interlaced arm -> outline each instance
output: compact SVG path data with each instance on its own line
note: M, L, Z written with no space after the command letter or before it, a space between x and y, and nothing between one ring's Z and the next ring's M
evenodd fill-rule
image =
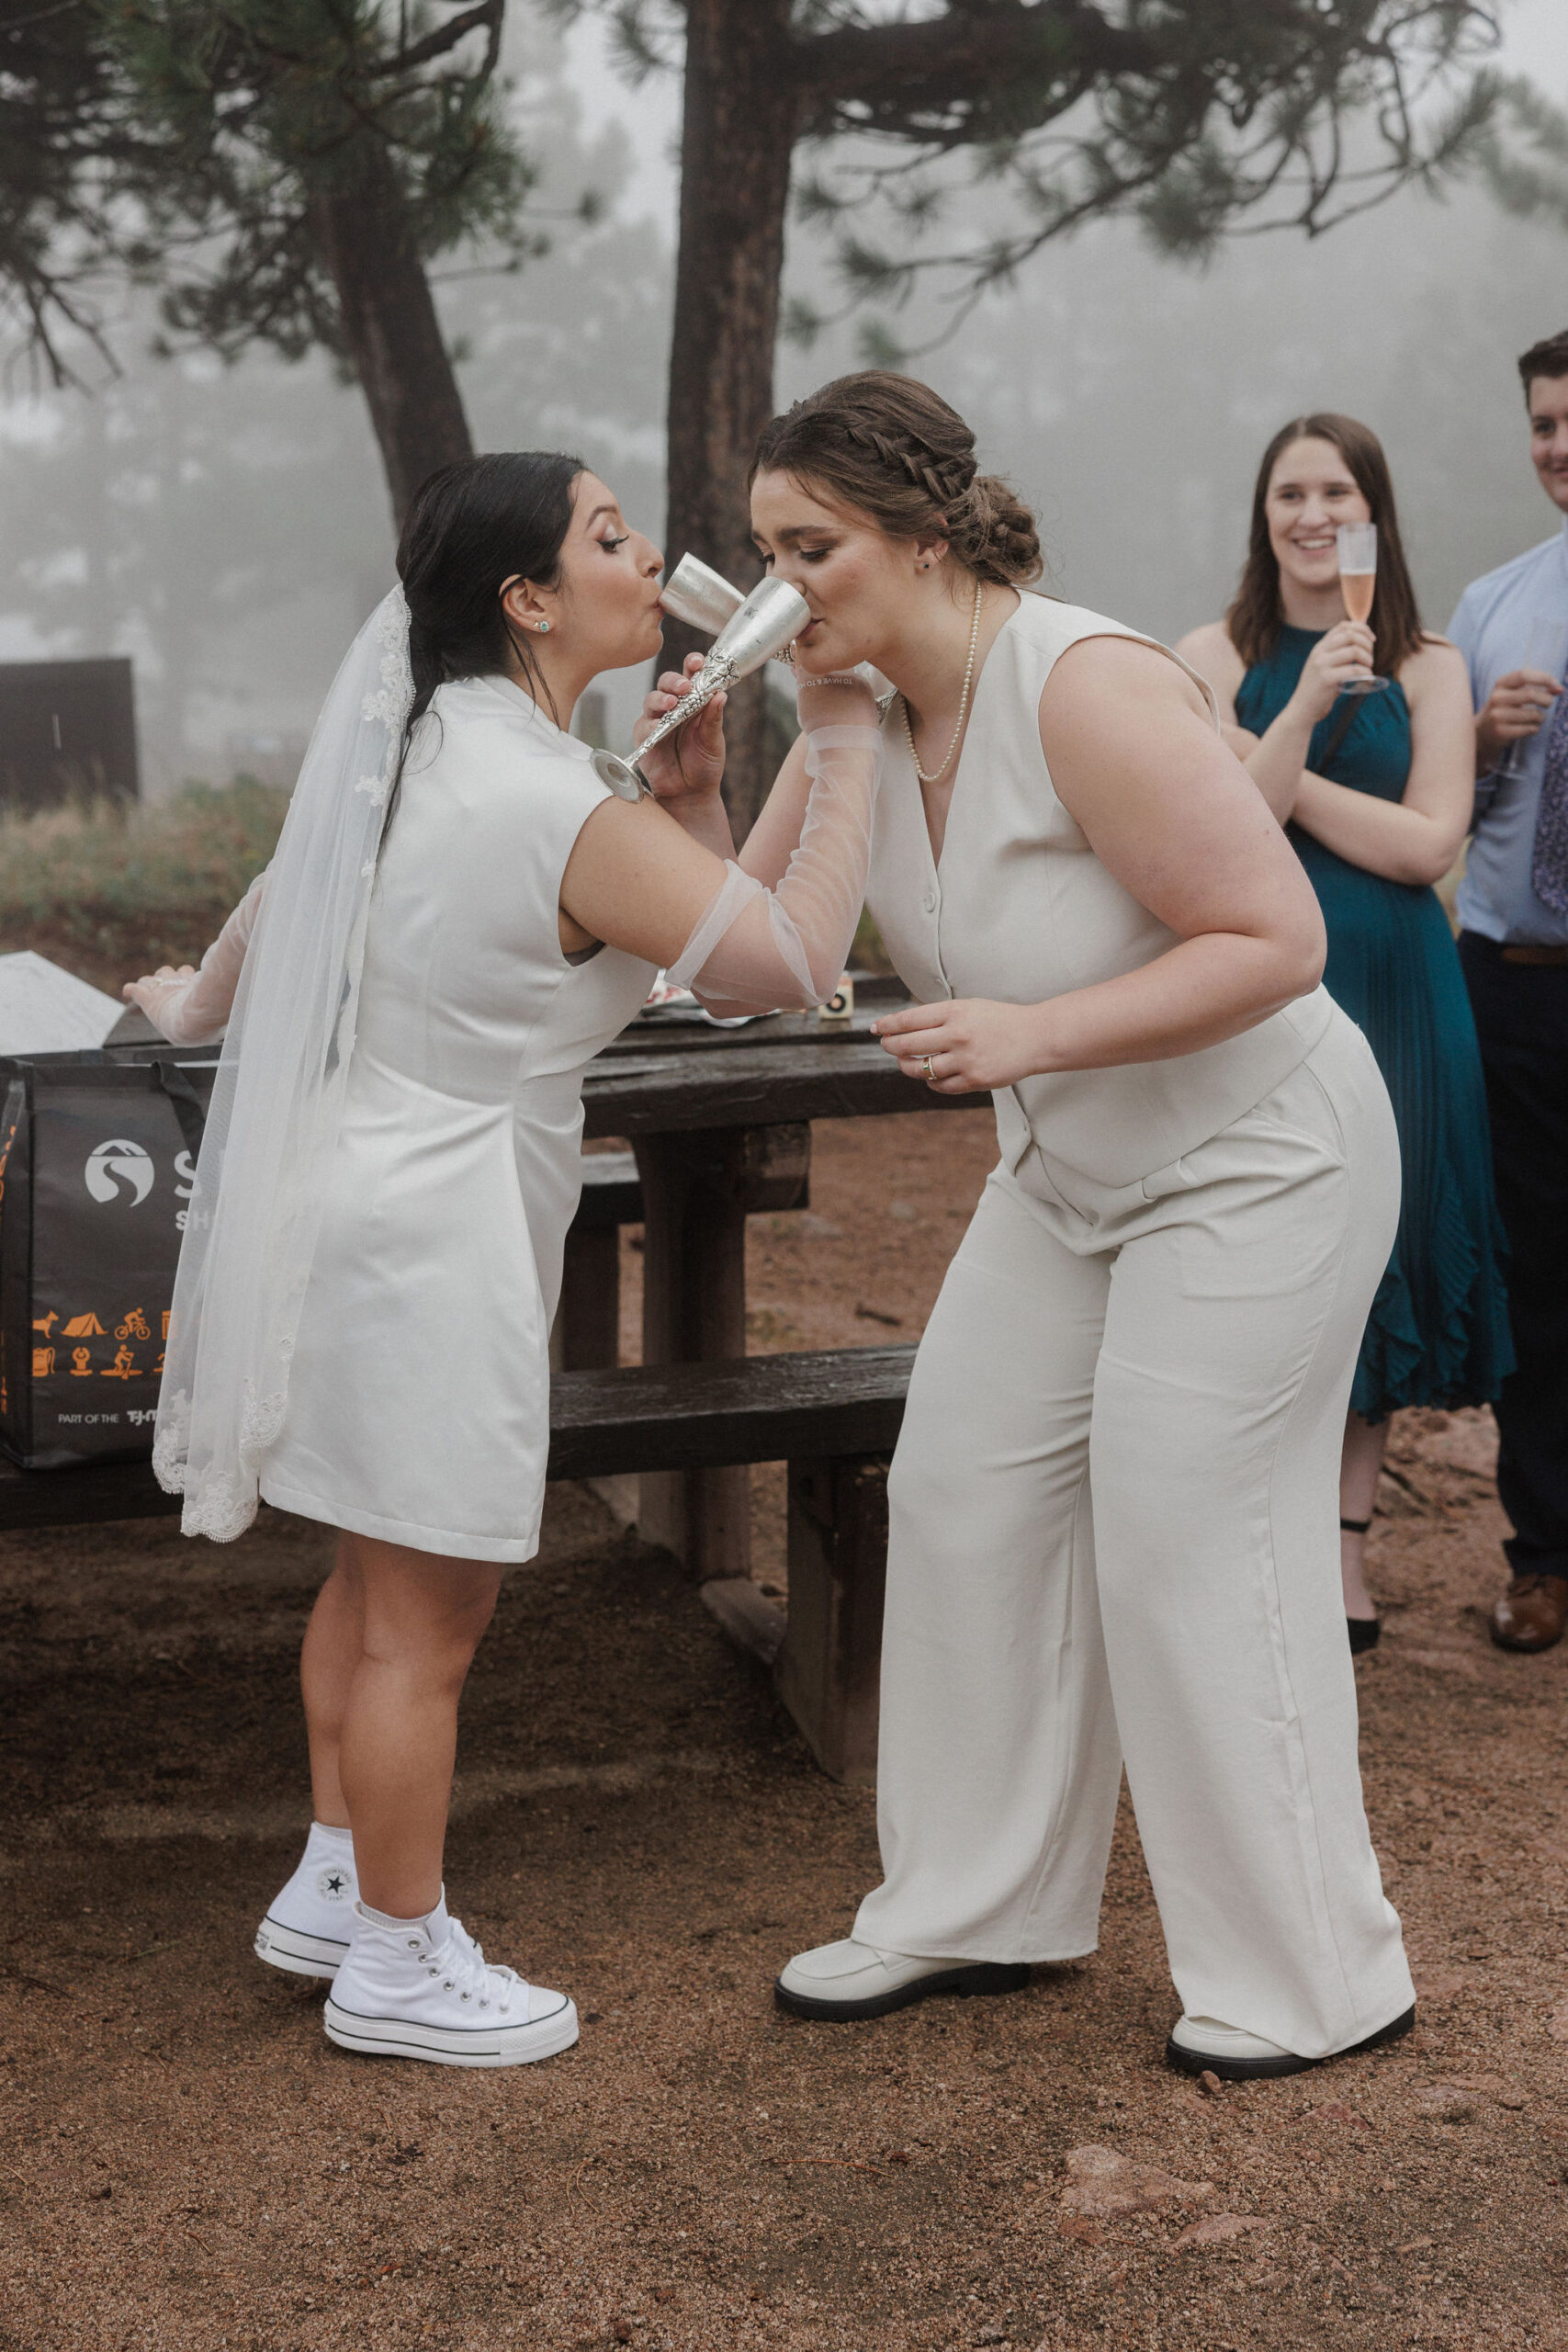
M778 886L772 891L733 862L668 976L672 982L691 988L713 1010L732 1012L809 1008L827 1001L839 983L853 938L866 888L875 797L882 770L881 730L865 725L820 728L808 734L807 765L812 786L798 844Z

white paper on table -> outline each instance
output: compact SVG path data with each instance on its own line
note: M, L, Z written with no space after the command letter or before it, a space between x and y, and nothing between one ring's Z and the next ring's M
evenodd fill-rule
M120 1002L31 950L0 955L0 1054L5 1056L100 1047L127 1008Z

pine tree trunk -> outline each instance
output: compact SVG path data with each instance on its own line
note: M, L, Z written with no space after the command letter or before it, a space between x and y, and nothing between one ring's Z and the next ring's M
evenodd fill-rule
M693 552L740 587L750 587L761 574L750 531L747 479L756 436L773 412L773 358L791 164L800 105L788 32L791 0L688 0L679 251L669 386L667 560ZM765 768L765 681L757 675L732 695L728 709L726 797L738 840L749 830L772 780ZM664 662L671 666L707 641L671 623L666 625Z
M368 406L387 476L395 521L400 526L412 494L435 468L472 456L472 444L452 363L442 337L432 293L394 169L380 141L367 138L355 158L354 168L312 198L311 230L337 294L347 350Z

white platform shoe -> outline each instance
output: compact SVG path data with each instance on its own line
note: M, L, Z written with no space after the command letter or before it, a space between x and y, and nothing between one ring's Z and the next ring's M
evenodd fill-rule
M444 1899L425 1920L392 1921L355 1904L353 1946L339 1970L323 2013L326 2034L339 2047L368 2055L391 2055L457 2066L498 2067L531 2063L560 2052L577 2041L580 2025L574 2005L565 1994L532 1985L511 1969L487 1963L481 1949L446 1912Z
M286 1973L321 1978L334 1977L351 1942L357 1890L351 1832L313 1823L300 1863L272 1902L256 1932L254 1947L258 1959Z
M938 1994L996 1995L1021 1990L1029 1982L1029 1966L908 1955L884 1951L845 1939L796 1955L779 1974L774 1986L776 2006L795 2015L825 2021L848 2021L879 2017Z
M1330 2063L1333 2058L1371 2051L1400 2039L1413 2029L1416 2013L1413 2006L1389 2024L1347 2048L1318 2058L1302 2057L1263 2038L1211 2018L1181 2016L1167 2041L1167 2061L1179 2071L1195 2077L1208 2071L1223 2081L1274 2080Z

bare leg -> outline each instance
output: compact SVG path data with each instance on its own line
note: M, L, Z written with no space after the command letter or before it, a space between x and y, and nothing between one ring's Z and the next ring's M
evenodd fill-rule
M342 1711L338 1764L354 1843L360 1897L370 1907L400 1918L423 1917L440 1897L444 1843L456 1744L457 1702L476 1647L493 1612L502 1573L496 1564L447 1558L364 1537L350 1537L362 1599L364 1641Z
M1370 1520L1373 1513L1378 1485L1391 1422L1371 1423L1352 1410L1348 1414L1341 1464L1340 1513L1342 1520ZM1340 1535L1342 1578L1346 1616L1374 1621L1378 1612L1366 1586L1364 1571L1365 1535L1342 1527Z
M346 1828L349 1818L339 1778L339 1753L344 1715L353 1679L364 1649L364 1596L354 1536L341 1534L334 1566L319 1595L307 1629L301 1652L300 1677L310 1746L313 1819L326 1825Z

